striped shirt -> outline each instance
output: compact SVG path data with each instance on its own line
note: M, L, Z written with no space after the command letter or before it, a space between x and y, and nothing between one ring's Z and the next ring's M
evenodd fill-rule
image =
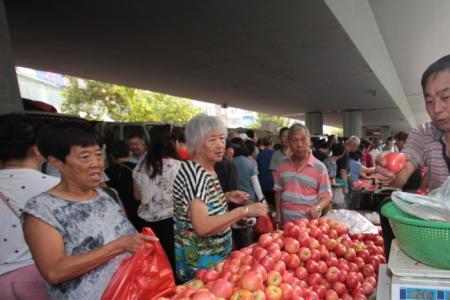
M432 122L428 122L423 124L411 131L402 150L417 169L424 166L428 167L429 183L428 189L435 189L441 186L443 182L447 179L450 174L443 155L443 146L440 142L446 143L442 131L432 124Z
M280 192L281 209L284 222L288 221L292 221L299 218L308 218L307 210L313 206L318 204L322 198L331 198L332 194L330 182L327 169L323 163L310 154L309 158L304 166L297 168L291 159L286 158L281 162L276 171L275 178L274 190Z
M194 231L189 213L189 202L196 198L207 204L209 216L222 215L226 213L228 208L226 198L221 188L219 180L215 178L198 163L191 161L183 161L174 182L173 191L174 213L175 246L176 266L176 275L182 281L186 281L192 279L195 275L196 270L210 268L228 256L232 248L231 231L229 228L222 233L214 236L202 237L197 236Z

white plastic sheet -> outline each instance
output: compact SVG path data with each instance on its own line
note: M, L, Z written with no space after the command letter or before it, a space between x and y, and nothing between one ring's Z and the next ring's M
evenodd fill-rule
M348 227L350 234L378 234L378 228L373 224L369 220L359 213L355 211L343 209L339 209L335 210L332 210L325 216L336 221Z
M440 188L433 190L427 195L421 195L403 192L394 192L391 196L393 202L402 210L407 213L426 220L450 222L450 176Z

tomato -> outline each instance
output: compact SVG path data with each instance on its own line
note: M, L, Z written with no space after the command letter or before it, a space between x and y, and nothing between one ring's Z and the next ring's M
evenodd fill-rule
M213 284L211 290L211 291L216 297L220 297L227 298L231 297L233 291L233 287L231 283L224 279L217 279Z
M385 156L386 164L383 166L392 172L396 174L402 170L405 166L407 161L407 158L404 153L393 152L389 153Z

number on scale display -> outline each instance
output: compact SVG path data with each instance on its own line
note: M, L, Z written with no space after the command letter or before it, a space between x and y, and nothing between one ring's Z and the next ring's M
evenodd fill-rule
M450 300L450 291L448 290L423 289L417 288L401 288L400 291L400 300L420 300L418 299L425 300Z

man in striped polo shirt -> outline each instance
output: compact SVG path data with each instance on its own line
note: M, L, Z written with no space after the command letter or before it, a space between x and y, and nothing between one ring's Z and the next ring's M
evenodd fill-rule
M450 54L443 57L428 67L422 77L421 83L425 100L425 107L430 117L431 121L420 125L419 127L411 131L402 150L409 159L405 168L396 175L384 168L385 160L385 153L380 154L377 158L377 170L378 176L381 182L387 185L398 187L402 187L413 173L417 169L424 166L428 168L428 187L430 190L440 187L450 174L450 62Z
M382 153L378 155L376 161L377 165L376 170L379 181L385 185L397 187L403 187L415 170L423 167L427 167L428 187L431 190L440 187L450 174L450 58L450 54L443 57L428 67L422 76L421 83L425 101L425 107L430 117L431 121L420 125L409 134L404 147L402 151L408 158L406 165L398 174L394 174L382 166L386 163L385 159L386 153ZM379 212L384 238L385 253L388 257L390 251L391 243L394 236L388 220ZM378 206L380 211L383 205L391 201L388 197Z
M296 123L291 126L288 131L288 141L291 151L291 155L283 160L276 169L274 186L277 216L277 222L283 221L283 223L301 218L309 218L314 219L320 217L323 209L329 205L332 195L330 182L326 167L312 155L310 134L308 128L301 124Z

